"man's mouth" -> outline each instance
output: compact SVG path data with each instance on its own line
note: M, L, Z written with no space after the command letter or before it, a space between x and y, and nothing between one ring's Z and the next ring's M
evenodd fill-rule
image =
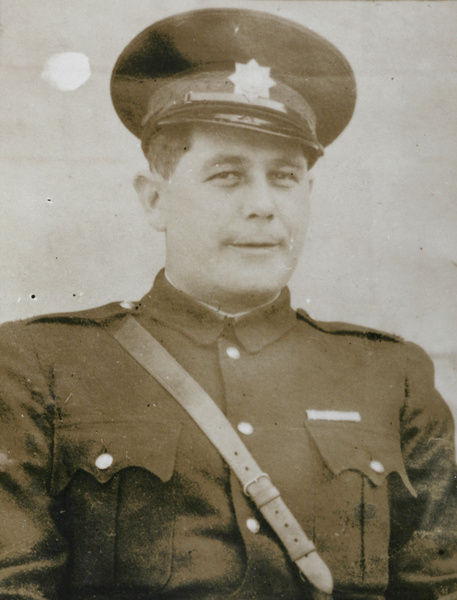
M279 242L268 242L256 241L254 242L234 242L229 245L231 245L236 247L249 248L271 248L276 246L279 245Z
M232 249L232 251L242 256L249 257L271 256L277 253L279 249L283 247L283 240L261 239L243 239L241 240L234 240L229 242L228 247Z
M228 240L228 245L238 248L256 249L269 248L273 248L283 244L283 239L279 237L267 236L263 236L261 237L243 237L231 239Z

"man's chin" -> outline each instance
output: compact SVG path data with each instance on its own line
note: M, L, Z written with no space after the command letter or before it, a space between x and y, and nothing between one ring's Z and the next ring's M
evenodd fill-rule
M282 288L288 283L286 279L282 285L277 279L273 282L269 281L255 280L249 279L233 282L233 286L227 287L220 291L220 297L225 297L225 304L238 307L236 312L250 309L267 303L275 299L280 293Z
M232 286L227 289L237 290L244 293L262 296L275 295L287 284L293 272L292 266L285 266L276 264L272 264L267 267L262 269L256 268L245 269L232 282Z

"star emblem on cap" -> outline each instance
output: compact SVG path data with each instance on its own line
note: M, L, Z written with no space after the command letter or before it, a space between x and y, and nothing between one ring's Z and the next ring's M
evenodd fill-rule
M248 63L244 64L240 63L235 63L235 72L227 78L234 84L234 93L244 95L250 102L254 102L258 98L269 98L269 89L277 84L270 76L271 67L264 67L259 65L255 59L251 59Z

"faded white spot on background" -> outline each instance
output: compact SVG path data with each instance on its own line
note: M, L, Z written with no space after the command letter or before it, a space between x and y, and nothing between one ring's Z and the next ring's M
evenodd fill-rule
M74 91L86 82L90 77L91 73L89 59L85 54L77 52L66 52L52 55L46 62L41 76L46 82L60 90L65 91Z

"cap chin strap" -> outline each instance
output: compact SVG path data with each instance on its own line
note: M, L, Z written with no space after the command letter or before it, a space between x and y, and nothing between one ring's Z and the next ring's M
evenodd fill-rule
M278 490L272 483L268 475L263 472L225 416L212 399L188 373L177 362L153 336L147 332L132 316L127 316L125 322L112 335L130 355L171 394L191 417L219 452L239 479L246 495L252 499L263 516L278 536L291 558L298 568L301 576L315 588L315 597L321 598L323 593L328 598L333 588L332 576L325 562L320 558L312 541L308 538L295 518L282 499Z
M305 146L318 157L323 155L323 149L309 123L301 119L299 122L297 117L291 109L285 114L266 106L255 106L250 103L247 107L235 102L229 103L216 100L202 102L195 102L179 105L147 115L143 121L143 130L141 139L143 152L146 154L151 138L163 127L174 125L206 123L215 125L230 126L249 129L266 134L270 134L296 140Z

